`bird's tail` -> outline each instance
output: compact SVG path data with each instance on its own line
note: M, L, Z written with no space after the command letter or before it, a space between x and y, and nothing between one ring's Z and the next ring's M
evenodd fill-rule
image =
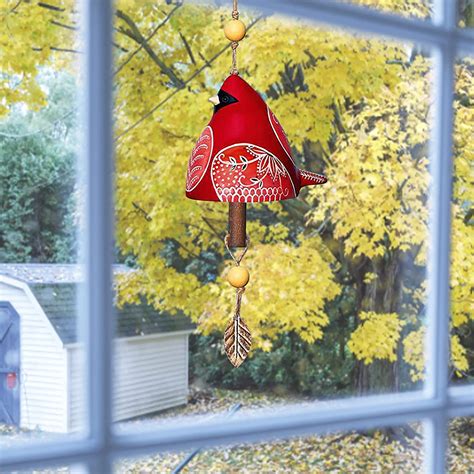
M324 175L304 170L300 170L300 174L301 178L300 181L301 187L312 185L319 185L323 184L327 182L327 179Z

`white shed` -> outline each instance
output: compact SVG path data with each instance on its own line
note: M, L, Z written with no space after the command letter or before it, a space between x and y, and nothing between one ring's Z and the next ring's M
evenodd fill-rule
M81 273L77 265L47 264L0 264L0 422L43 431L63 433L80 430L84 404L84 378L83 348L77 337L77 288ZM127 306L117 310L117 337L115 341L113 358L114 378L114 416L117 421L144 415L187 403L188 390L188 337L194 327L186 317L165 315L145 304ZM116 266L115 272L129 271L123 266Z

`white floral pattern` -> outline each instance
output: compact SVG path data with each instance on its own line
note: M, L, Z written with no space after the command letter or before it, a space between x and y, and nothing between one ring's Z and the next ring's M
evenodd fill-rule
M228 202L255 202L274 201L296 197L295 188L290 176L281 161L270 152L261 147L247 143L241 143L226 148L217 153L213 160L211 168L211 176L214 188L219 199Z

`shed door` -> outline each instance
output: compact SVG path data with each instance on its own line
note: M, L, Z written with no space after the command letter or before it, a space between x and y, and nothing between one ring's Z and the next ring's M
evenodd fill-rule
M0 302L0 423L4 423L12 425L19 425L20 417L20 375L19 371L20 351L20 345L19 316L9 303Z

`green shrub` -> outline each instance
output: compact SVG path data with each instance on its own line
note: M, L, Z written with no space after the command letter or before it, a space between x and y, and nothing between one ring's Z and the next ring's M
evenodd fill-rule
M228 361L223 348L222 335L203 336L199 335L192 336L190 343L191 356L190 367L192 382L199 386L209 386L232 389L247 389L270 390L279 394L296 393L321 398L346 394L351 390L351 375L354 365L352 357L339 347L336 341L329 334L321 343L307 344L292 333L279 337L271 352L255 351L249 359L238 368L233 368Z

